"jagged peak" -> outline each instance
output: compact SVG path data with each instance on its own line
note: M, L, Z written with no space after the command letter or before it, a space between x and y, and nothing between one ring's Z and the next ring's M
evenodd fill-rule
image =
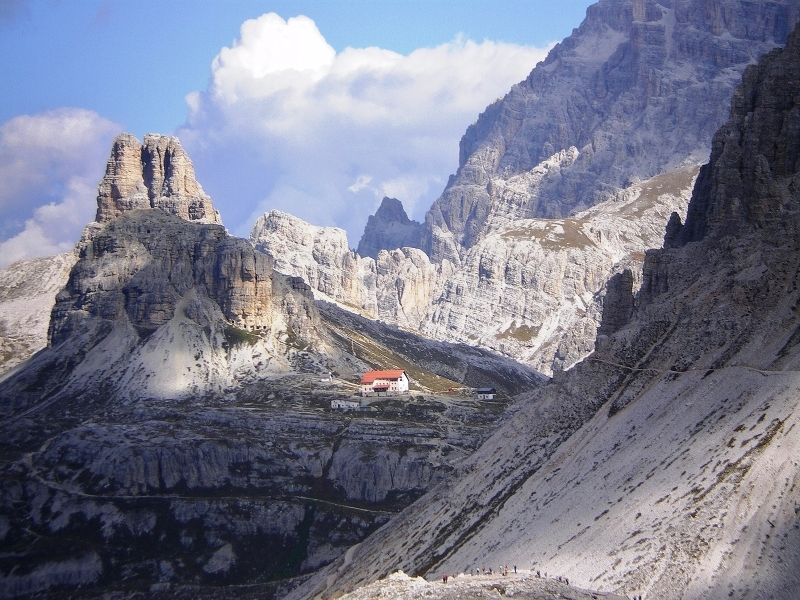
M409 219L401 201L395 198L384 197L376 213L370 216L356 252L361 256L376 258L380 250L392 250L405 247L421 248L421 242L423 227L421 223Z
M411 222L404 209L402 202L396 198L384 197L379 207L374 216L378 219L389 222L396 222L404 224L408 224Z

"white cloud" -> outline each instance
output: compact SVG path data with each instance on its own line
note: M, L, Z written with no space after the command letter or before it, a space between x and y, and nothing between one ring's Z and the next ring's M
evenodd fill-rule
M18 260L39 256L53 255L68 251L74 247L80 233L86 224L94 220L96 189L96 182L89 183L84 178L72 177L66 184L68 191L60 203L51 203L35 208L33 217L25 221L24 229L16 235L0 243L0 270Z
M348 187L348 190L354 193L356 193L363 189L367 188L372 179L370 176L366 176L362 175L357 178L355 183Z
M209 90L188 95L189 117L178 134L196 164L199 180L211 194L228 227L244 236L262 211L278 208L320 225L336 225L347 229L354 246L368 217L384 194L397 196L419 218L443 188L449 174L457 168L459 138L485 107L523 78L546 53L544 49L485 41L478 43L460 38L436 47L419 49L406 56L381 48L347 49L336 55L310 19L301 16L285 21L273 13L243 23L240 37L231 48L223 48L213 63Z
M77 240L84 225L94 218L97 183L101 178L113 136L121 130L119 126L88 110L65 108L30 116L18 116L0 126L0 219L0 269L19 259L62 252L72 247Z
M213 88L223 101L230 103L241 97L246 98L266 97L280 90L295 88L318 80L333 63L336 51L325 41L312 20L302 15L285 21L275 13L270 13L253 20L246 21L241 28L241 38L230 48L223 48L212 64Z

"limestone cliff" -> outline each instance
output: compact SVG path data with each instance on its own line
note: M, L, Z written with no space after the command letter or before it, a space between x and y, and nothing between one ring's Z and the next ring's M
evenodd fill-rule
M359 256L377 258L380 250L392 250L406 247L421 248L422 224L409 219L400 201L393 198L384 197L382 202L375 214L370 216L356 251Z
M272 211L257 219L249 239L257 249L274 258L276 271L304 279L320 299L333 301L348 309L368 317L400 325L412 329L418 328L430 305L432 298L438 297L444 282L453 270L448 260L434 265L421 250L406 247L389 251L381 250L376 259L361 256L349 249L346 232L338 228L313 226L295 217L279 211Z
M746 65L784 41L799 17L799 1L747 2L740 0L602 0L588 8L585 21L519 84L483 112L461 139L458 171L426 216L423 246L433 261L458 260L496 226L515 218L564 218L617 195L622 187L689 163L698 164L707 157L713 132L726 121L732 91Z
M695 186L686 224L671 236L686 242L647 252L639 293L627 275L614 282L615 312L603 324L595 353L520 403L489 441L461 466L460 476L428 493L389 524L289 597L332 596L397 569L421 575L458 571L486 560L531 566L545 574L566 576L578 587L668 599L792 597L800 586L800 531L797 526L798 446L800 366L798 291L800 227L800 30L793 32L784 50L772 52L746 74L734 97L730 122L715 135L711 160Z
M141 162L126 163L124 138L117 140L97 204L103 205L111 189L126 206L113 218L88 225L75 253L57 260L29 262L1 273L0 308L43 307L43 314L13 322L34 326L41 341L49 319L48 345L0 379L0 597L158 594L216 597L222 587L239 596L281 597L286 581L329 563L454 470L494 429L511 393L541 385L542 377L530 369L483 350L437 343L347 314L336 318L329 306L323 322L310 288L301 278L276 272L272 259L245 240L229 236L221 225L184 218L178 194L138 209L139 183L126 191L124 182L137 181ZM412 379L413 396L379 399L368 410L344 413L331 408L331 402L352 397L361 371L388 366L404 368ZM294 241L319 259L349 257L346 242L337 246L335 232L318 231L316 237L297 227ZM479 382L497 386L502 396L492 401L435 393ZM367 258L376 280L397 255L413 266L413 256L382 251L377 262ZM394 311L412 307L412 287L394 291ZM177 182L156 184L154 188L178 190L188 179L180 176ZM160 178L145 168L142 182ZM292 222L275 214L272 224ZM376 293L373 305L384 305Z
M604 291L609 278L626 270L638 282L645 250L660 245L665 222L674 210L684 215L697 169L689 166L627 188L618 201L606 201L566 219L512 219L485 236L464 254L461 265L445 283L420 326L420 330L427 336L452 342L476 344L514 358L548 375L571 367L593 350L595 335L604 305Z
M325 344L316 331L318 317L306 285L274 272L269 258L253 249L246 241L228 236L222 226L189 223L162 210L129 210L86 239L65 288L58 293L49 326L49 346L8 381L4 398L12 403L4 411L36 401L44 388L65 393L89 392L102 386L108 395L178 397L220 389L259 374L289 371L287 353L293 348L321 349ZM31 386L32 381L42 381L47 372L46 383Z
M132 134L122 133L115 138L104 176L98 188L96 221L102 223L110 221L126 211L134 209L159 208L182 219L204 223L221 224L219 213L213 208L211 201L195 178L193 165L176 137L147 134L142 145Z

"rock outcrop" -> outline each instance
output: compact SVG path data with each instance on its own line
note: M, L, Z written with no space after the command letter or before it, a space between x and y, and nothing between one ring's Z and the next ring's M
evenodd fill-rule
M487 108L461 139L458 171L426 216L423 247L434 262L447 258L455 262L492 230L496 222L505 223L510 218L564 218L607 199L616 197L623 187L688 163L698 164L707 157L712 135L727 119L730 96L745 67L777 45L782 45L798 18L800 6L796 0L765 2L686 0L603 0L587 9L586 20L505 97Z
M221 224L219 213L213 208L210 197L206 195L196 180L192 163L176 137L153 134L146 135L142 145L134 135L124 133L115 137L105 175L98 189L96 222L102 223L109 222L128 210L150 208L158 208L186 220L204 223Z
M571 367L593 350L595 335L603 308L606 283L611 278L626 271L638 282L645 250L660 245L666 221L675 210L684 215L697 169L688 167L649 179L627 189L619 200L604 202L566 219L512 219L485 236L464 254L461 265L445 283L420 326L420 331L426 336L451 342L476 344L514 358L548 375Z
M407 247L379 252L376 259L361 256L349 249L346 232L338 228L313 226L291 215L277 211L271 211L258 219L251 232L250 239L255 248L273 257L276 271L295 277L303 277L319 299L331 301L365 316L416 330L425 316L432 299L438 296L444 282L453 271L449 261L433 265L422 250Z
M49 346L6 383L3 413L39 399L43 389L64 393L93 392L101 385L108 395L130 397L176 397L221 390L236 382L262 374L289 371L287 354L292 348L321 349L326 347L317 330L319 318L306 284L274 272L270 259L252 248L245 240L229 237L222 226L190 223L161 210L130 210L92 234L84 243L66 286L57 295L49 326ZM47 380L39 386L30 383Z
M33 409L1 421L3 461L0 465L0 542L8 554L0 557L0 593L5 597L26 597L36 594L130 594L136 590L213 598L224 584L227 594L279 598L280 580L307 573L335 559L431 486L445 479L494 427L498 403L424 397L409 403L387 405L377 420L372 413L344 413L329 410L330 400L348 396L352 387L340 381L321 386L317 374L270 377L220 394L165 400L140 397L123 403L102 394L60 394L57 402L40 403Z
M800 531L797 526L798 446L800 366L798 291L800 228L800 110L800 30L794 31L785 48L763 58L758 68L749 69L734 97L731 120L715 137L711 161L696 185L685 226L693 241L647 252L639 293L624 300L628 282L618 281L613 322L602 323L606 334L592 355L517 405L503 425L460 469L458 476L427 494L387 525L288 597L332 596L401 569L412 574L451 572L484 562L530 564L545 574L565 576L580 587L667 599L736 598L780 598L794 595L800 584Z
M764 2L686 0L658 3L653 0L605 0L589 8L585 22L504 98L489 106L461 140L459 170L426 216L421 246L426 252L393 250L388 256L379 251L376 232L390 231L386 223L407 223L397 204L386 199L359 244L360 255L375 253L375 265L345 252L346 240L332 255L298 247L302 262L288 256L278 261L277 270L306 278L312 288L366 316L420 331L423 335L448 342L475 344L523 361L546 374L569 368L592 351L607 280L627 269L638 287L645 249L661 246L664 224L671 223L664 245L680 244L676 237L683 221L694 174L710 152L712 134L727 119L729 100L745 66L784 41L800 12L799 0ZM293 249L279 241L268 242L266 232L257 246L274 256ZM416 233L409 240L386 243L414 245ZM275 227L268 235L285 235Z
M400 201L394 198L384 197L380 206L374 215L369 217L363 234L356 249L357 255L377 259L380 250L393 250L407 247L420 248L423 230L421 223L409 219Z

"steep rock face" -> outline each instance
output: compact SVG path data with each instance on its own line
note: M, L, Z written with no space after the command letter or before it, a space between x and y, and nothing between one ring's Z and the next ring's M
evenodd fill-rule
M438 265L432 264L425 253L417 249L408 247L379 252L376 259L361 256L349 249L346 232L338 228L313 226L295 217L279 211L271 211L258 219L250 235L251 242L259 250L273 257L276 271L304 279L320 299L329 300L369 317L416 329L424 317L432 298L437 297L443 283L453 269L448 260Z
M378 252L374 277L371 263L343 264L343 277L332 273L316 281L343 279L331 298L368 316L415 329L434 339L479 345L521 360L546 373L569 367L592 350L605 285L609 278L627 268L637 282L645 249L661 245L663 226L675 211L666 245L670 246L684 216L691 173L708 155L712 133L725 121L734 87L746 65L785 40L800 11L799 0L754 3L731 0L715 3L688 1L605 0L589 8L585 22L504 98L489 107L462 139L459 171L427 214L422 247L428 254L393 253L391 262ZM291 268L284 271L313 281L318 267ZM672 188L668 195L652 192L666 180ZM577 246L568 239L572 233L587 239ZM316 291L330 286L310 283Z
M204 223L221 224L220 216L213 208L211 201L195 178L193 165L176 137L147 134L142 145L132 134L124 133L115 138L107 165L105 175L98 188L96 221L102 223L110 221L126 211L134 209L159 208L182 219Z
M68 281L70 270L79 257L75 251L54 256L23 260L13 264L0 272L0 376L46 346L50 313L55 303L56 295Z
M427 494L397 518L289 597L331 596L399 569L418 574L449 572L490 559L502 563L528 563L545 573L564 575L581 587L659 598L790 598L800 586L800 536L797 525L798 448L800 361L798 302L800 167L797 160L800 86L800 31L794 31L784 50L772 53L746 75L734 101L732 120L717 136L705 180L697 182L687 222L705 215L705 229L692 243L647 252L639 294L625 298L625 285L618 285L614 322L604 322L595 353L519 404L503 426L461 468L459 477Z
M287 352L292 345L302 345L311 350L325 347L317 331L318 317L306 285L274 272L269 258L253 249L245 240L231 238L221 226L190 223L160 210L130 210L87 237L65 288L57 295L50 322L49 346L9 380L3 394L4 412L36 400L44 389L68 393L105 387L108 392L127 396L176 397L222 389L236 381L264 373L288 371Z
M798 183L796 175L800 158L800 129L796 115L800 108L800 100L794 85L800 76L800 65L787 59L787 53L775 52L765 62L773 68L752 67L744 72L743 85L737 88L732 101L730 121L714 136L710 163L703 168L685 224L671 233L677 246L702 239L708 230L735 233L786 221L783 214L794 201ZM766 88L771 89L768 97L762 92ZM784 226L791 227L791 220Z
M509 219L465 253L462 264L444 284L442 294L435 300L419 329L427 336L452 342L477 344L515 358L546 374L569 368L593 350L606 283L612 275L626 271L638 280L645 249L660 245L667 217L674 211L685 214L696 169L688 167L647 180L627 189L624 196L615 202L607 201L567 219Z
M359 256L377 259L380 250L392 250L407 247L419 248L421 244L422 232L422 224L409 219L400 201L394 198L384 197L382 202L375 214L369 217L356 251Z
M588 8L585 22L503 98L487 108L461 139L459 171L426 216L423 247L435 263L445 258L456 261L494 227L495 222L509 218L562 218L617 195L626 185L681 166L686 161L695 164L707 156L712 135L727 118L730 96L745 67L765 52L782 43L797 20L800 4L795 0L768 2L671 0L659 3L652 0L604 0Z

